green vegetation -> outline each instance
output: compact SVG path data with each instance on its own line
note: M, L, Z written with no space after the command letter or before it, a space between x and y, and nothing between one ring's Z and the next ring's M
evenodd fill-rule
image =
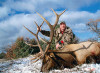
M29 55L29 54L33 54L39 52L39 48L37 47L32 47L25 44L26 40L27 41L31 44L35 44L33 45L37 44L35 39L30 40L29 38L24 39L23 37L18 37L20 38L16 38L18 39L14 42L16 43L14 43L8 48L7 49L6 58L9 59L13 59L25 57Z
M3 52L1 53L0 54L0 59L4 59L5 57L5 53Z
M14 42L16 43L14 43L8 48L7 49L6 58L9 59L13 59L22 58L28 56L30 54L34 54L40 51L39 48L40 47L33 47L26 44L25 43L25 42L29 42L28 43L33 45L37 45L37 43L35 39L31 39L27 38L25 39L22 37L21 37L17 38L18 39ZM44 51L45 49L47 44L43 43L41 40L39 41L41 46L43 49ZM50 48L53 49L55 48L55 42L53 38L53 40ZM46 40L46 39L45 38L45 40Z

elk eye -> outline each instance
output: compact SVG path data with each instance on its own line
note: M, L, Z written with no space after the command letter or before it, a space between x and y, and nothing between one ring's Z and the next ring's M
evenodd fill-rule
M54 55L50 55L50 58L54 57L52 56Z

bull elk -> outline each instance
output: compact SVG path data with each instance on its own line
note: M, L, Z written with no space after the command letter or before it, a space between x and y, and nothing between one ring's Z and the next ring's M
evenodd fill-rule
M40 45L38 37L39 30L38 32L38 29L36 34L34 33L24 26L29 32L35 36L37 41L38 45L31 45L34 46L38 46L40 50L40 52L31 60L37 59L33 62L39 61L37 60L42 59L42 64L41 71L47 71L53 68L58 68L62 69L64 67L70 68L75 66L77 64L83 64L85 62L86 58L93 55L93 52L95 56L99 55L100 53L100 44L96 43L92 42L94 43L89 42L85 42L78 44L74 44L66 45L60 50L51 50L49 49L52 41L53 40L54 32L56 25L58 24L59 18L66 10L65 9L62 13L58 14L52 9L52 10L55 14L56 16L56 20L54 24L55 25L51 25L43 16L38 13L37 13L42 19L46 22L50 29L50 40L48 42L44 40L40 37L47 45L45 51L43 51L41 46ZM39 26L38 25L35 21L36 26L39 27L40 27L44 24L43 23ZM30 45L32 44L27 44Z

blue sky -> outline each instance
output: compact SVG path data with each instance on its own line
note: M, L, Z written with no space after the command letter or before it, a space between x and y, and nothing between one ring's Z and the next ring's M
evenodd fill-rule
M76 35L81 41L86 40L89 38L95 37L95 34L87 30L86 23L89 22L89 19L93 19L95 20L99 18L100 18L100 0L0 0L0 48L8 45L15 41L17 37L21 37L22 36L31 38L35 38L22 26L24 25L34 32L36 32L36 25L34 23L35 20L39 25L42 23L42 19L35 13L38 12L42 15L52 24L54 24L55 20L55 16L51 9L49 8L52 8L58 13L62 12L65 8L66 9L68 10L61 16L59 21L65 21L68 27L69 25L70 27ZM46 24L45 22L42 27L42 29L48 30L49 28ZM42 34L38 34L41 36L42 36Z

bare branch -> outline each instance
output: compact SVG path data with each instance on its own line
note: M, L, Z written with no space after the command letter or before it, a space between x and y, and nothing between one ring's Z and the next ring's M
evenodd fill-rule
M100 29L98 27L98 22L100 22L100 19L98 19L94 21L93 20L92 18L89 23L88 21L88 23L87 26L94 32L98 34L99 34Z
M97 19L93 22L100 22L100 19Z

